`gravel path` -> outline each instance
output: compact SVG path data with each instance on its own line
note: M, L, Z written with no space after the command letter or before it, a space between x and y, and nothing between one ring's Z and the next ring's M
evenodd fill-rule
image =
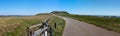
M120 33L115 32L104 29L101 28L87 23L85 22L80 21L69 18L65 17L63 17L57 16L61 18L62 18L66 21L66 25L64 29L63 36L120 36Z

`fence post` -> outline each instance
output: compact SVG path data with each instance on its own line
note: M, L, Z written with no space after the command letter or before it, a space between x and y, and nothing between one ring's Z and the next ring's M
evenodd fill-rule
M27 27L27 36L32 36L33 33L29 27Z
M46 23L44 22L42 22L42 27L43 29L46 25ZM43 36L45 36L45 30L42 35Z
M47 31L44 31L42 35L43 36L47 36Z
M28 27L27 28L28 36L32 36L34 34L32 30Z
M42 28L46 27L45 26L45 23L43 21L42 23Z
M28 31L30 31L28 26L27 28L27 36L30 36L30 32Z
M49 30L50 30L50 36L53 36L53 31L51 26Z
M57 24L55 22L54 26L56 30L57 27Z

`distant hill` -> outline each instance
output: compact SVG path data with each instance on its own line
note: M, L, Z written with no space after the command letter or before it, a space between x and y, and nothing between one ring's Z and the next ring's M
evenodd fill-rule
M59 13L70 14L66 11L52 11L51 13L57 14Z

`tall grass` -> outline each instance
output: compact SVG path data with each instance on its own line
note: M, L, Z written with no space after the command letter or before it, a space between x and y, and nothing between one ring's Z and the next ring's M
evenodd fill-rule
M26 27L29 26L30 26L41 23L43 20L44 20L49 16L51 15L36 15L38 16L34 16L24 17L10 17L0 18L0 36L26 36Z
M0 36L27 36L27 33L26 30L27 32L26 27L30 26L41 23L47 18L52 15L48 14L43 14L41 15L32 16L20 17L4 17L0 18ZM55 30L54 31L53 35L56 36L62 36L63 28L64 30L65 21L63 19L53 16L52 16L49 22L49 25L53 27L52 28ZM55 23L57 23L57 29L54 28L54 24Z
M67 14L57 14L59 15L69 17L80 21L84 21L91 24L104 28L110 30L118 32L120 32L120 18L113 17L109 18L111 17L103 17L95 16L83 15L79 15Z
M53 16L52 15L51 21L50 19L50 23L49 21L51 27L54 28L53 33L54 36L62 36L63 30L64 30L65 22L63 19ZM57 23L57 26L55 30L54 24Z

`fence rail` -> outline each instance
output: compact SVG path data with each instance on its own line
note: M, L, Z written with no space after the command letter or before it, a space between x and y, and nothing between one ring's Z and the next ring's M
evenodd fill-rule
M46 19L45 21L42 22L42 23L36 25L30 26L30 27L27 27L27 33L28 33L28 36L37 36L41 34L42 36L54 36L52 35L52 28L48 25L48 22L50 19L51 16ZM41 27L37 30L36 31L33 31L33 28L36 28L36 27ZM49 32L49 33L48 33ZM48 35L49 34L49 35Z

